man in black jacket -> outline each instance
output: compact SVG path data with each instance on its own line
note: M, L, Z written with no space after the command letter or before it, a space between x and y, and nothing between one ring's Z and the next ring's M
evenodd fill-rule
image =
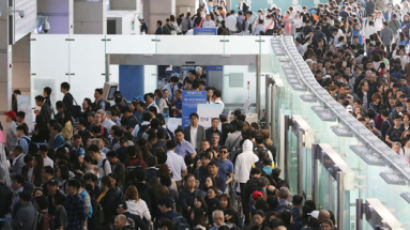
M64 110L67 111L72 111L73 103L74 99L70 92L69 94L70 87L69 83L65 82L61 83L61 88L60 86L61 93L65 94L64 95L63 100Z
M11 202L12 202L13 194L12 192L7 186L4 182L4 178L6 175L6 170L0 167L0 195L1 193L0 200L0 218L4 218L6 214L10 212ZM0 229L2 229L4 223L2 222L0 222Z
M36 105L40 107L41 107L40 111L35 111L36 117L36 122L35 133L33 136L32 140L35 141L41 142L46 141L48 141L49 137L49 135L48 124L51 119L51 110L49 106L45 103L44 102L44 97L40 95L39 95L35 97Z

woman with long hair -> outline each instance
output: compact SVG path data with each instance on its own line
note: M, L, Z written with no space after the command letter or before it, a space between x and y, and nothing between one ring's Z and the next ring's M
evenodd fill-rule
M237 227L239 223L239 216L237 212L233 209L231 202L230 196L227 194L223 194L219 196L219 210L223 211L225 216L225 220L226 224L230 227L230 229Z
M134 215L138 215L141 219L145 219L147 222L151 223L151 216L150 211L145 201L140 198L139 195L138 190L135 186L131 185L133 186L129 186L125 192L124 197L124 199L128 212Z
M164 113L164 109L169 107L168 106L167 103L163 96L163 91L160 89L156 89L154 92L154 98L155 102L159 109L158 113Z
M70 111L64 111L62 115L63 127L61 133L61 134L64 138L67 144L71 144L71 140L73 136L73 130L74 128L73 123L73 119Z

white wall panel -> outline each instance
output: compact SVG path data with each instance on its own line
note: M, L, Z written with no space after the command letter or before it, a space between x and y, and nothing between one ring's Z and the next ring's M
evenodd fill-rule
M14 24L15 22L14 31L14 43L16 42L23 37L34 30L36 21L37 13L37 1L35 0L14 0L14 7L16 11L20 10L25 12L24 13L24 17L22 17L16 12L14 12ZM6 0L1 0L4 1Z

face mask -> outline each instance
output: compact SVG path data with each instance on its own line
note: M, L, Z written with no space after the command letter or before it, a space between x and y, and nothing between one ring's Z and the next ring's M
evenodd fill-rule
M263 170L267 175L271 175L272 173L272 167L266 166L263 168Z

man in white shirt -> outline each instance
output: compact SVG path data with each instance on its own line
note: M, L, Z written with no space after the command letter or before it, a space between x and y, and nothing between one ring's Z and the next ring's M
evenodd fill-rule
M236 33L237 31L237 18L235 14L235 11L233 10L231 10L228 17L226 19L226 26L230 32L232 35L232 33Z
M215 22L211 20L211 17L208 13L206 16L206 20L204 22L203 21L202 28L216 28Z
M110 174L111 174L111 167L109 162L108 159L102 157L98 146L93 144L89 148L90 157L96 162L99 162L97 163L98 169L98 178L101 178Z
M167 148L168 150L166 163L170 169L173 179L178 183L176 184L180 185L182 181L182 179L187 173L187 168L183 157L175 153L176 143L174 140L169 140L167 143Z
M45 145L41 145L39 148L40 151L43 158L44 168L45 166L49 166L53 168L54 168L54 161L49 157L48 156L48 147Z
M223 113L224 107L224 102L222 100L222 94L220 90L216 89L214 92L213 96L214 98L214 102L215 104L219 104L223 107L221 107L221 112L219 113Z
M366 39L369 39L372 34L377 34L377 30L375 26L373 21L370 21L370 16L369 18L365 23L363 30L363 33Z
M199 122L199 117L197 113L191 113L190 116L191 125L184 128L184 136L187 141L191 143L194 149L198 152L198 148L199 149L202 142L202 141L206 139L206 135L204 127L203 127L198 124Z
M153 107L155 107L158 114L158 112L160 112L159 108L156 104L154 98L154 94L152 93L148 93L144 95L144 99L146 103L147 107L146 106L146 111L148 111L148 108Z
M110 134L112 126L116 125L109 117L108 119L107 113L110 113L109 115L111 115L110 111L106 112L105 111L101 109L97 111L101 116L101 120L102 120L101 124L106 128L107 128L107 130Z

